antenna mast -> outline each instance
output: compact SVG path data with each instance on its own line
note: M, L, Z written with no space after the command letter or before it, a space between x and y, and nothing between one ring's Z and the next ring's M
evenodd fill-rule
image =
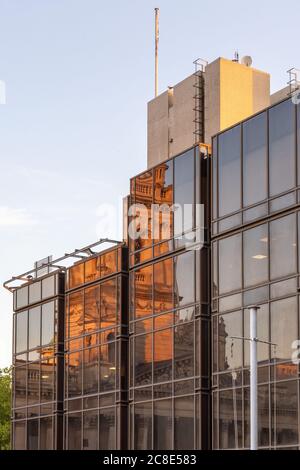
M155 8L155 97L158 96L158 53L159 35L159 8Z

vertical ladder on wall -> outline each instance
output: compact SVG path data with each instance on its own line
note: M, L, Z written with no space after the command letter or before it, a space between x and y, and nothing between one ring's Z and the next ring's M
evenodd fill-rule
M287 83L289 87L289 96L291 96L297 91L300 89L300 70L295 68L292 68L287 71L287 72L289 76L289 80Z
M193 63L195 67L194 76L195 80L194 81L194 109L193 107L194 115L194 130L195 144L199 143L204 141L204 76L205 68L208 62L198 57Z

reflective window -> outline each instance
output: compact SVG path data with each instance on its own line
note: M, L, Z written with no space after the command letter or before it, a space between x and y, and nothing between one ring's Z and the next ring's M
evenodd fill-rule
M84 263L80 263L71 267L68 272L69 280L69 288L71 289L76 287L84 283Z
M28 338L29 344L29 349L31 349L36 348L40 346L40 332L41 334L40 321L41 317L40 312L41 311L40 307L36 307L34 308L29 310L29 340Z
M90 411L83 414L83 450L98 450L98 411Z
M39 422L38 418L33 420L28 420L27 423L27 450L38 450L38 436Z
M85 290L84 294L85 296L84 322L84 326L85 332L95 331L99 328L100 318L100 290L99 285L95 287L91 287Z
M115 408L108 408L106 409L101 409L99 419L100 419L99 428L99 434L100 438L99 447L100 450L114 450L116 447L115 441L116 439L116 435L115 412Z
M28 305L28 287L22 287L24 288L19 288L17 291L17 307L18 309Z
M189 377L194 375L194 324L185 324L176 326L174 333L174 378L177 379L182 378Z
M117 250L114 250L101 255L100 261L101 265L101 277L102 277L115 273L117 270Z
M69 295L69 333L70 337L78 336L83 334L84 321L83 308L83 291L78 291L80 292L73 293Z
M153 305L152 302L152 266L149 266L135 271L135 314L136 318L140 318L152 314Z
M135 386L152 383L152 334L146 334L148 335L137 336L135 339L135 372L134 370L135 378Z
M55 282L56 278L55 276L51 276L42 280L42 298L44 299L55 295Z
M16 316L16 351L17 353L22 351L27 350L27 324L28 312L24 311L19 313Z
M46 417L41 419L40 420L40 450L52 450L53 448L53 418L51 417Z
M55 397L54 398L55 382L55 364L53 359L45 359L41 363L41 402L52 401Z
M85 262L85 283L91 282L99 278L100 276L100 271L99 258L93 258Z
M115 352L115 341L104 345L100 347L100 392L111 390L115 388L116 363Z
M295 273L297 268L297 259L296 252L297 254L296 231L296 217L294 213L286 217L281 218L270 223L270 254L271 258L270 263L271 275L271 279L274 279Z
M247 121L243 125L243 205L246 206L259 202L267 198L267 116L266 112L259 115Z
M182 306L191 303L195 303L195 254L193 250L188 252L174 258L174 284L175 306Z
M171 400L160 400L154 402L154 450L170 450L173 448L172 437L172 404Z
M166 259L167 260L154 264L154 309L155 313L157 313L173 309L173 258Z
M243 265L244 271L244 286L248 287L262 283L268 280L268 228L266 224L244 232L243 244L244 246L244 261Z
M154 372L154 382L162 382L167 381L172 379L172 366L173 350L172 329L167 329L154 333L154 360L153 364Z
M29 285L29 303L35 303L40 301L41 299L41 283L39 282L35 282Z
M54 344L55 340L54 333L54 329L55 307L55 302L48 302L50 303L43 304L42 307L42 345L53 344Z
M219 241L219 290L220 294L240 289L241 287L241 272L242 268L241 261L241 235L239 234Z
M179 206L181 210L176 210L174 216L175 234L178 235L193 228L193 218L192 205L194 202L194 148L186 153L175 158L174 161L174 203Z
M232 336L242 337L242 313L239 311L219 316L218 331L218 349L219 369L220 371L242 367L242 341L234 338Z
M81 450L82 446L81 439L82 436L81 429L82 422L81 413L77 413L75 414L71 414L67 416L68 424L68 449L71 450Z
M225 132L219 136L219 155L218 160L219 166L218 170L219 176L219 216L223 216L240 209L241 203L241 134L241 130L240 126L237 126L232 129Z
M143 173L143 174L136 177L135 200L135 204L142 204L147 207L148 213L148 227L140 227L137 225L136 230L140 232L140 236L135 242L135 250L141 249L153 244L152 243L151 222L151 207L153 200L153 179L152 170Z
M259 385L258 388L258 446L269 446L270 432L270 422L269 389L269 385ZM245 446L250 447L250 430L251 432L250 423L250 391L247 387L245 390L244 398L245 420L244 422Z
M292 342L298 339L297 312L297 301L296 297L286 299L277 301L271 303L271 342L276 344L276 350L272 349L272 357L275 356L278 361L285 360L290 360L293 351L292 348Z
M117 298L117 280L113 279L102 283L100 287L100 293L101 323L100 327L105 328L116 325L116 320Z
M35 362L28 364L27 375L27 401L29 405L32 405L38 403L40 399L40 363L38 362Z
M270 191L271 196L275 195L294 187L295 183L295 107L290 99L272 107L269 111L269 159L270 173L269 177Z
M175 404L174 435L174 448L177 450L190 450L194 449L194 418L195 414L194 407L194 398L192 395L191 397L175 398Z
M75 353L69 354L68 359L68 396L69 398L77 396L82 394L82 352L77 352Z
M25 440L26 430L25 425L26 427L26 422L24 421L20 421L22 422L15 422L14 425L14 450L25 450L26 446L25 445Z
M26 406L27 402L26 390L27 382L26 384L27 376L27 371L26 366L22 366L14 369L14 374L15 396L15 401L14 406L17 407Z
M242 447L242 429L243 425L242 410L242 389L236 389L232 390L227 390L219 393L219 431L220 449L237 449Z
M276 408L276 445L285 445L298 444L299 435L298 426L298 382L294 381L277 383L275 387L275 392L273 398L274 404Z
M134 445L134 449L143 450L152 449L152 403L145 403L141 404L136 404L134 410L134 434L135 440Z
M84 364L83 373L83 393L86 394L98 393L98 348L90 348L83 351Z

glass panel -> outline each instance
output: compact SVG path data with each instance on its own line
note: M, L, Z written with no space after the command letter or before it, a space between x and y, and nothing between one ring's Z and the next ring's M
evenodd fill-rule
M263 113L247 121L243 125L243 191L244 207L249 205L254 204L267 198L267 122L267 113Z
M55 276L51 276L42 280L42 297L43 299L54 296L55 294L55 281L56 277Z
M188 252L174 258L174 284L175 306L182 306L191 303L195 303L195 253L193 250Z
M40 346L40 339L41 329L40 322L41 318L40 313L41 310L39 306L29 310L29 349L31 349L36 348Z
M194 449L194 396L189 397L179 398L175 399L175 408L174 431L174 450L190 450Z
M55 340L54 326L55 310L55 304L54 302L50 302L43 305L42 306L42 345L53 344L54 344Z
M41 402L52 401L54 397L55 370L54 367L55 363L53 358L48 359L44 358L41 363Z
M25 421L21 421L23 422L16 422L13 424L14 428L14 450L24 450L26 449L25 442L26 429L25 428Z
M71 450L81 450L82 446L81 445L82 432L81 431L82 420L81 413L76 413L78 414L71 414L67 416L68 426L68 449Z
M68 272L69 276L69 289L75 288L76 287L84 283L84 263L80 263L80 264L74 266L70 268Z
M83 334L84 321L83 302L83 291L80 291L69 295L69 333L70 337L79 336Z
M268 204L262 204L244 211L243 214L243 221L244 223L252 221L256 219L261 218L267 215L268 213Z
M116 325L116 320L117 298L117 279L112 279L114 280L107 281L101 284L100 289L101 322L100 327L103 328L112 327Z
M28 287L22 287L24 288L19 288L17 291L17 307L18 309L28 305Z
M135 317L140 318L151 314L153 306L152 305L152 265L135 271Z
M135 204L142 204L147 207L148 211L148 226L144 227L136 227L137 231L140 231L140 237L136 240L134 244L136 250L142 249L152 244L151 221L151 207L153 199L153 179L152 170L144 173L136 178L136 193Z
M115 351L115 341L104 345L100 347L100 392L112 390L116 387L115 386L116 364Z
M235 389L231 390L221 391L219 394L219 431L220 449L237 449L242 447L242 430L243 426L242 411L242 389Z
M98 450L98 411L91 411L83 413L83 450Z
M261 305L257 315L257 323L258 339L261 341L270 342L269 333L269 310L268 305ZM264 343L258 342L257 347L257 355L258 365L263 365L264 363L269 361L269 345ZM250 338L250 315L249 310L244 310L244 338ZM249 367L250 363L250 341L244 341L244 365Z
M272 348L272 357L276 357L278 361L286 360L290 360L293 351L292 348L292 342L298 339L298 335L297 330L298 330L297 311L297 301L296 297L286 299L277 301L271 303L271 342L277 345L276 348L276 353Z
M53 422L52 417L48 417L46 418L42 418L40 421L40 450L52 450L53 448Z
M241 250L242 246L241 241L241 235L239 234L219 241L219 288L220 294L236 290L241 288L241 273L242 269L241 260Z
M27 450L38 450L38 436L39 420L37 419L35 420L28 420L27 423Z
M82 353L80 351L75 353L69 354L68 359L68 396L69 398L77 396L82 394Z
M293 192L270 201L270 212L275 212L283 209L292 205L296 204L296 194L297 193Z
M212 191L212 195L213 219L217 219L217 165L218 159L217 161L218 153L218 140L216 136L213 140L212 165L212 174L213 178L212 187L213 185Z
M99 278L100 277L100 273L99 256L98 258L94 258L85 262L85 283L91 282Z
M115 408L105 409L100 410L100 431L99 433L100 437L99 450L112 450L116 449L116 442L115 444L116 436L115 411Z
M283 382L275 384L275 395L273 396L274 404L276 411L276 445L285 445L298 444L298 381L290 381L288 382Z
M39 302L41 299L41 283L39 282L35 282L29 285L29 304Z
M241 307L242 303L242 295L240 294L237 294L225 297L219 299L219 312L222 312L236 309Z
M173 350L172 329L167 329L154 333L154 361L153 365L154 371L154 382L162 382L167 381L172 379L172 364Z
M267 301L269 300L269 286L266 286L262 287L250 290L244 292L243 297L243 303L245 307Z
M244 287L248 287L262 283L268 280L268 228L266 224L244 232L243 240L244 252Z
M279 282L271 285L271 298L281 297L282 296L290 294L295 294L297 290L297 282L296 278L292 279L287 279L289 280Z
M169 450L173 449L172 436L172 401L168 399L154 402L154 450Z
M135 405L134 412L134 437L135 441L134 444L134 449L139 450L152 450L152 403L144 403L142 404Z
M271 279L274 279L295 273L297 268L297 262L296 223L296 217L294 213L286 217L281 218L270 223L270 235Z
M270 428L270 424L269 420L270 418L269 395L269 385L262 385L258 387L258 447L269 447ZM249 448L250 446L250 390L247 388L244 395L245 419L244 431L245 435L245 446Z
M100 318L100 290L99 285L95 287L91 287L85 290L84 294L85 296L84 322L84 326L85 332L95 331L99 328Z
M280 193L294 187L295 183L295 108L291 100L287 100L274 107L269 110L269 158L270 174L269 178L270 190L270 196Z
M135 386L144 385L152 382L152 334L146 334L148 335L137 336L135 339L135 357L134 355L135 363Z
M224 315L219 316L218 331L218 347L219 369L220 371L242 367L242 341L238 339L232 338L233 336L242 337L242 312L238 311L239 312L234 312Z
M173 258L166 259L167 260L154 264L154 309L155 313L159 313L165 311L173 309Z
M102 255L101 256L101 277L107 276L117 272L117 250L113 250L111 251L106 253Z
M153 221L155 225L155 229L153 237L156 241L173 237L172 220L172 211L169 210L173 203L173 160L168 161L155 167L154 172L154 203L159 205L159 213ZM166 250L165 245L161 245L157 250L156 257L162 250Z
M27 333L28 333L27 329L28 313L27 311L19 312L16 316L16 353L26 350L27 350Z
M240 209L241 205L241 127L239 126L234 127L234 128L219 135L219 155L218 159L219 167L219 217L229 214Z
M23 367L18 367L14 369L15 393L15 402L14 406L19 407L26 406L26 387L27 371L26 366L21 366Z
M174 198L174 203L180 207L180 209L176 210L174 216L174 226L175 234L179 235L193 228L193 214L194 192L194 148L186 153L175 158L174 161L174 177L175 181Z
M174 378L177 379L181 378L190 377L194 375L194 324L187 324L181 325L175 327L174 334Z
M84 358L83 379L83 393L85 394L98 393L98 348L91 348L83 351Z

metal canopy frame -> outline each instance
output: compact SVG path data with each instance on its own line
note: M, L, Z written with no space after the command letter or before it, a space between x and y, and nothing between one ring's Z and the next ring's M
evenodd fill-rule
M59 264L65 260L70 258L83 260L95 255L101 254L101 251L95 251L91 249L94 248L104 243L108 243L113 244L117 246L123 244L123 242L107 238L103 238L91 244L79 249L75 249L72 253L66 253L62 256L54 260L52 260L42 264L38 268L38 270L45 268L61 270L66 270L69 266ZM3 283L3 287L11 292L22 286L24 284L16 285L9 285L17 281L24 283L28 283L32 282L38 278L34 276L37 272L37 268L33 268L33 269L17 276L13 276L12 278L8 280Z

